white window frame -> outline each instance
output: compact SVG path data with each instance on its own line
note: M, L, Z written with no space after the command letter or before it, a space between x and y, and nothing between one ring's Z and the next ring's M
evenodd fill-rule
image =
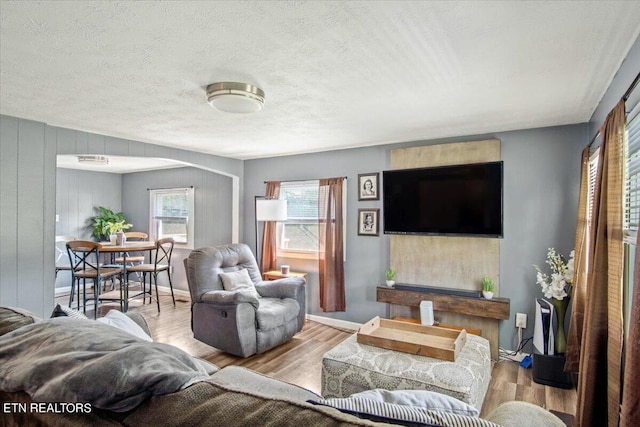
M155 218L156 216L154 211L156 203L155 204L157 196L161 195L165 195L186 193L188 202L188 215L186 219L187 229L187 243L177 242L174 243L176 248L187 249L194 249L195 247L194 243L195 235L194 231L195 227L195 206L194 187L185 187L183 188L149 189L149 236L156 241L158 239Z

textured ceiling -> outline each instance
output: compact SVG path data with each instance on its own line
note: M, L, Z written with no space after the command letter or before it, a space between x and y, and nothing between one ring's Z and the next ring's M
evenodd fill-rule
M242 159L584 122L588 120L640 31L640 2L552 2L422 1L334 2L112 1L108 2L76 1L23 2L1 1L0 6L0 112L64 127ZM239 81L258 85L267 93L264 111L250 115L235 115L214 110L206 103L205 86L215 81Z

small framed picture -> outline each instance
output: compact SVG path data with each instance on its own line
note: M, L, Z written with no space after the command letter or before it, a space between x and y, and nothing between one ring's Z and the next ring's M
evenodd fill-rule
M379 200L379 173L369 173L365 174L358 174L358 201L369 200Z
M358 235L367 236L379 236L379 213L380 209L358 209Z

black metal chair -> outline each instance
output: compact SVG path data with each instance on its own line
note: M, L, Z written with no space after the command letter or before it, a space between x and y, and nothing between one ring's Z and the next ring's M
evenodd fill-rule
M122 264L126 261L128 265L143 264L146 259L143 253L137 252L127 253L126 258L122 256L118 257L114 259L115 264ZM126 237L126 241L146 241L148 238L148 234L143 232L137 232L125 232L124 235Z
M128 276L133 273L138 274L142 274L141 289L141 293L130 298L137 297L143 295L143 304L146 299L146 295L149 294L149 301L151 304L152 294L152 284L155 285L155 289L158 312L160 311L158 288L158 273L165 271L167 272L173 303L175 307L175 299L172 285L171 274L171 257L174 245L174 239L169 237L157 240L154 262L149 264L138 264L126 267L127 285L128 287ZM147 275L149 278L149 290L147 293L146 283ZM126 310L129 298L125 298L125 310Z
M124 299L122 285L123 281L121 276L123 271L122 267L107 266L103 266L99 263L101 244L96 242L77 240L67 242L66 246L70 261L72 276L72 283L70 301L70 305L73 299L74 288L77 284L78 296L78 310L80 307L80 284L82 280L83 304L83 312L86 313L86 304L88 300L94 300L94 318L97 318L98 307L100 303L100 294L102 281L120 276L120 297L118 300L122 312ZM87 298L86 293L86 283L88 279L92 281L94 294L92 298ZM116 301L116 299L109 299L103 298L103 301Z
M72 236L55 236L55 249L56 253L55 266L55 276L57 280L59 271L67 271L71 272L72 268L71 264L67 261L66 263L63 259L64 258L68 260L66 248L66 244L67 242L76 240L76 238ZM72 287L71 285L72 292L70 293L69 306L71 306L73 299L73 279L72 282ZM64 247L61 243L65 243Z

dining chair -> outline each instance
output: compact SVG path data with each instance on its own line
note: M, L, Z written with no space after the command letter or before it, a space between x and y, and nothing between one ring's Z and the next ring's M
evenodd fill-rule
M127 264L135 265L136 264L143 264L146 259L143 253L137 252L133 252L133 254L129 253L126 254L126 260ZM124 234L127 241L146 241L148 238L148 234L143 232L134 232L125 232ZM121 256L115 258L114 262L117 264L123 264L125 260L125 257Z
M57 280L58 273L61 271L68 271L70 272L72 268L67 254L66 247L67 242L76 240L76 237L72 236L66 236L60 235L55 237L55 251L56 255L55 262L55 277ZM73 298L73 278L72 281L71 292L70 294L69 305L71 305Z
M152 294L152 283L155 287L156 298L158 311L160 311L158 288L158 273L165 271L167 272L173 303L175 307L175 300L171 277L171 257L174 246L174 239L170 237L157 240L156 243L155 255L152 263L145 263L126 267L127 283L129 274L136 273L142 274L141 289L142 289L143 303L145 302L147 293L146 282L147 275L149 278L149 301L151 304Z
M88 300L94 300L94 318L97 318L98 307L100 303L100 293L102 280L111 279L122 275L122 267L104 266L99 263L101 244L96 242L77 240L66 242L67 251L71 263L72 281L72 285L71 294L73 295L75 286L77 285L78 295L78 310L80 307L80 284L82 279L83 305L83 312L86 313L86 305ZM93 283L93 298L87 298L86 291L86 281L90 279ZM122 285L123 281L120 276L120 298L116 300L120 301L121 312L123 308L123 292ZM116 299L109 299L103 298L102 300L115 301Z
M56 278L59 271L71 271L71 265L63 260L67 254L65 249L64 251L59 243L64 243L76 240L76 238L72 236L55 236L55 250L56 254L55 265L55 270Z

